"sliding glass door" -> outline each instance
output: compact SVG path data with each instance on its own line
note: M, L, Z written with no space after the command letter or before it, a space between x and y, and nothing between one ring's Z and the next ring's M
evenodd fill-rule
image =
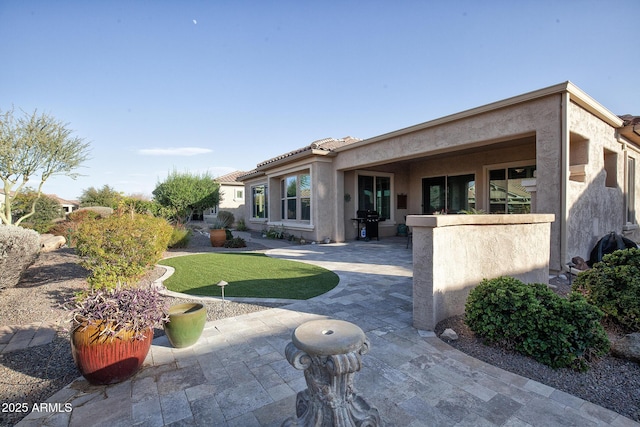
M445 176L425 178L422 180L423 198L423 214L457 213L470 210L475 208L475 177L472 173L467 175Z

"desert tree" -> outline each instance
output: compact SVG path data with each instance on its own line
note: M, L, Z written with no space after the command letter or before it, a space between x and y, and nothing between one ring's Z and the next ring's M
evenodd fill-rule
M73 131L69 129L68 125L47 114L38 114L37 110L31 114L25 113L16 119L13 109L0 114L0 180L2 181L5 200L0 206L0 219L2 223L18 225L24 220L35 214L37 201L42 192L43 185L53 175L65 175L75 179L78 175L74 171L88 159L89 145L81 138L72 135ZM15 221L12 214L12 202L33 178L38 183L34 190L38 196L33 201L32 206Z
M12 214L18 217L22 217L31 211L35 201L35 213L22 223L23 224L41 233L47 232L53 224L55 220L63 218L64 215L62 206L58 200L44 194L39 194L31 188L24 188L21 192L16 195L12 202Z
M119 203L123 197L122 193L119 192L107 185L105 185L101 188L90 187L83 190L79 200L81 207L104 206L105 207L117 208Z
M219 185L210 175L206 174L199 175L188 173L179 173L175 170L170 173L165 181L157 184L153 192L154 200L168 210L173 220L183 223L188 221L194 212L201 212L209 208L215 207L220 202Z

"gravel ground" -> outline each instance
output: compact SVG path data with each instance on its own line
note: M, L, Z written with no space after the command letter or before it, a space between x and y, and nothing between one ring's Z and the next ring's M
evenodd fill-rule
M78 265L78 258L72 249L62 249L51 253L43 253L33 266L29 268L16 288L0 290L0 325L23 325L39 321L53 322L58 331L57 336L50 344L0 355L0 403L42 403L57 391L76 379L79 375L71 357L68 333L68 314L60 305L77 291L85 289L87 272ZM460 315L446 320L437 325L436 332L438 336L446 328L453 328L460 338L447 343L463 352L498 367L535 380L607 408L640 422L640 365L612 357L605 357L594 363L586 374L565 369L554 370L529 358L484 345L469 329ZM266 305L244 304L227 301L223 311L220 302L207 303L208 321L271 308ZM211 248L205 235L195 234L188 248L166 254L172 256L190 252L213 251L220 249ZM13 425L21 419L23 414L0 412L0 425ZM163 273L163 269L155 268L142 282L152 282ZM262 250L266 248L249 240L248 247L240 250ZM555 283L558 293L566 293L568 288L566 282ZM184 302L183 299L171 299L171 303ZM162 330L156 330L156 335L162 334Z
M609 355L591 363L588 372L579 372L569 369L553 369L530 358L517 353L486 345L469 328L464 321L464 316L456 316L444 320L436 326L435 333L439 336L447 328L453 329L458 334L458 340L453 341L442 339L455 348L478 359L511 372L537 381L614 411L640 423L640 364L614 357ZM557 279L551 282L558 294L566 294L570 288L568 282ZM611 326L605 327L611 340L621 337L621 333Z

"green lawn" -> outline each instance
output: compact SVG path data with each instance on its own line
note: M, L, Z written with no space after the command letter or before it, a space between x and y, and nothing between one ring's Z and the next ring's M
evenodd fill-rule
M193 295L208 296L221 296L221 288L216 285L222 280L230 283L225 288L225 296L240 297L299 299L308 299L322 294L334 288L340 280L336 274L321 267L299 262L272 258L256 253L208 253L178 257L162 260L159 264L174 267L176 272L163 283L169 290Z

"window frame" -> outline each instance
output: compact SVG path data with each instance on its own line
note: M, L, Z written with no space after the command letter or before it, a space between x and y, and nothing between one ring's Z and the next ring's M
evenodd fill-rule
M627 223L633 224L637 224L635 208L636 198L636 176L637 162L635 156L627 156L626 166L627 170L627 175L626 179L627 183L626 196L626 203L627 207L626 212L626 217Z
M490 214L514 214L509 212L509 198L505 198L504 212L491 212L491 172L498 170L505 170L505 179L507 187L507 193L508 195L509 177L509 170L519 168L528 168L533 167L534 178L537 170L537 165L535 160L526 160L524 161L488 165L484 166L484 174L485 178L484 182L485 186L485 200L486 212ZM530 197L529 208L529 212L531 212L531 199ZM527 180L532 178L523 178ZM531 193L528 194L532 197Z
M260 221L269 219L269 211L268 206L269 202L268 191L268 183L261 183L259 184L255 184L250 186L251 190L251 219L254 220L260 220ZM262 188L264 200L264 217L256 216L256 189Z
M426 176L421 178L422 205L422 213L429 215L439 213L451 213L452 196L453 186L450 182L455 182L455 178L468 177L472 176L473 180L465 182L473 182L474 194L473 203L470 203L467 197L467 209L461 209L453 213L458 213L467 210L472 210L477 208L477 177L475 172L462 172L460 173L452 173L444 175ZM424 209L431 200L425 200L425 191L424 186L427 180L443 180L443 206L442 210L436 210L431 213L431 209Z
M285 175L280 178L280 220L287 223L312 224L312 179L310 170L305 170ZM295 193L291 192L291 188L289 182L293 182L295 179ZM308 188L301 188L308 182ZM293 211L293 216L290 215Z
M355 205L356 212L353 213L357 216L357 211L360 210L361 201L360 198L360 177L362 176L373 177L373 182L374 204L373 208L380 216L380 220L384 219L391 223L395 223L395 213L393 195L395 194L394 181L394 174L384 172L357 170L355 176L355 192L356 196ZM377 192L378 185L377 178L389 178L389 188L388 205L389 218L384 217L381 211L377 205L378 201Z

